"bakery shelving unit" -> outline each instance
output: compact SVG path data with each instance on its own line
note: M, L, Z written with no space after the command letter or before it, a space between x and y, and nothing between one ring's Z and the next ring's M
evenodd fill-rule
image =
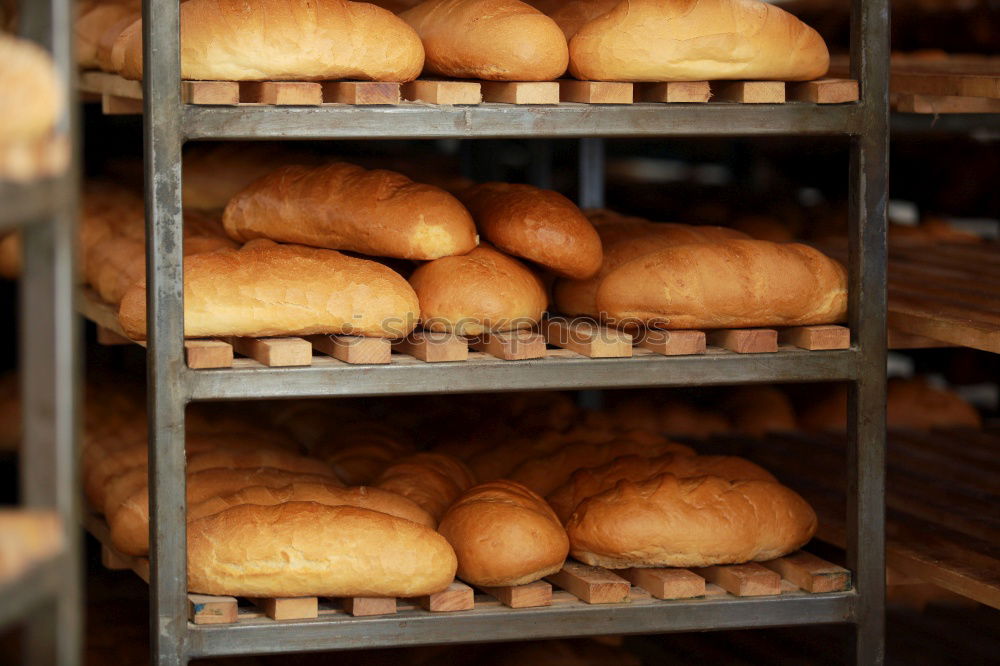
M80 664L82 627L82 568L79 525L80 507L76 457L76 408L78 381L78 323L74 314L74 246L77 187L76 161L61 174L36 180L0 183L0 231L19 231L22 241L23 269L20 284L20 368L23 417L23 434L20 449L20 505L19 510L57 515L62 545L12 579L0 581L0 628L23 622L27 630L23 647L26 664ZM64 0L21 3L21 33L51 51L67 101L73 88L72 2ZM56 125L57 135L76 137L76 114L70 107Z
M147 203L148 367L150 435L151 541L150 567L152 660L157 664L177 666L195 657L522 639L614 633L643 633L846 622L856 626L855 659L863 665L883 661L884 589L883 515L885 356L885 205L886 199L888 18L887 1L853 0L852 77L860 83L860 101L842 104L594 104L441 106L405 103L395 106L219 106L184 104L180 73L178 4L171 0L143 0L144 75L143 90L145 189ZM239 367L194 371L185 364L183 329L181 159L183 142L202 139L583 138L585 205L599 203L601 137L701 136L827 135L845 137L851 144L850 349L823 352L612 359L557 358L540 360L352 366L324 359L304 368ZM197 400L350 396L510 390L604 388L773 382L777 381L843 381L852 384L848 468L851 483L846 505L848 560L855 586L846 592L784 597L722 598L629 605L581 605L518 610L490 609L444 614L412 610L374 618L328 617L289 623L266 620L232 625L197 625L187 621L184 428L186 403Z

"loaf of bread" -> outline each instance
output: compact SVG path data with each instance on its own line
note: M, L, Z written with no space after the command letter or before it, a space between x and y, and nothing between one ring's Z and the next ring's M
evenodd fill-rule
M403 337L411 331L418 317L419 303L413 290L400 275L377 262L350 257L338 252L259 240L249 243L238 250L222 250L190 257L185 261L184 320L186 337L208 337L228 335L247 337L320 334L348 334L377 337ZM128 289L121 301L118 319L128 337L141 340L146 338L146 284L141 281Z
M829 55L825 42L817 32L777 6L754 0L623 0L614 8L583 25L570 40L570 73L579 79L613 81L690 81L722 79L799 81L816 79L826 74L829 67Z
M615 569L634 567L695 567L769 560L788 554L806 544L815 532L818 522L812 508L795 492L775 482L757 480L732 482L716 476L682 478L666 473L641 482L620 481L614 488L584 500L578 506L566 525L571 544L571 554L583 563Z
M0 145L10 142L30 142L39 140L52 131L65 102L50 54L31 41L0 33L0 89L4 92L0 97Z
M79 13L74 23L74 32L76 48L76 58L78 66L82 69L95 69L99 67L98 50L100 39L110 27L124 18L138 13L140 3L132 0L123 0L119 2L104 2L98 3L86 10Z
M476 336L486 332L507 331L534 327L539 323L547 305L547 296L542 282L534 272L519 261L485 245L481 245L465 255L442 258L422 265L410 276L410 283L419 298L422 327L434 331L452 331L460 335Z
M477 185L461 193L460 198L472 214L480 233L497 248L509 254L527 259L564 277L583 279L593 276L600 268L602 256L601 241L594 227L571 201L557 192L537 188L529 185L492 182Z
M669 473L681 478L704 476L715 476L731 481L754 480L777 481L768 471L750 461L740 457L712 455L708 456L668 454L650 458L633 455L621 456L604 465L576 470L567 482L548 495L546 500L564 524L582 500L613 488L620 481L639 482L660 474Z
M21 236L19 232L15 231L6 234L0 237L0 277L7 279L14 280L20 278L22 267L22 247Z
M742 434L759 438L771 432L789 432L797 429L797 422L794 408L788 396L780 389L770 386L746 386L729 391L723 402L724 407L735 430Z
M384 470L375 483L376 487L404 496L412 500L425 510L437 521L457 498L474 483L473 475L462 461L444 454L425 452L404 458Z
M517 0L428 0L399 15L420 35L426 54L424 73L448 77L508 81L549 81L561 76L566 70L568 59L567 42L555 22L529 5Z
M0 509L0 584L12 582L35 565L51 558L58 554L63 545L63 526L59 516L55 512L35 509L8 509Z
M432 529L398 517L350 506L326 506L312 502L290 502L273 506L239 505L188 524L188 590L198 593L258 597L328 596L337 597L412 597L440 592L453 582L456 569L456 556L446 540Z
M457 577L473 585L488 586L523 585L561 570L569 549L569 542L564 529L545 500L521 484L504 479L475 486L468 490L450 507L441 520L438 530L453 547L458 559Z
M579 29L592 20L607 13L616 7L623 0L532 0L528 2L554 20L563 32L567 42L573 37Z
M841 322L847 315L847 276L843 266L811 247L798 244L782 244L752 240L731 240L722 242L681 245L645 255L621 265L606 276L598 288L596 306L611 320L619 324L636 323L658 328L677 329L810 325Z
M182 79L244 81L290 80L295 81L346 79L404 82L414 80L422 71L424 56L420 38L400 19L388 11L367 3L338 0L189 0L180 6ZM127 79L142 79L142 22L137 22L123 32L116 45L116 70Z
M603 260L597 273L587 279L558 279L553 288L553 301L559 312L569 315L585 315L599 318L601 314L596 305L596 293L603 279L616 268L636 258L667 248L683 244L702 242L715 242L733 238L749 238L743 234L734 230L715 226L701 226L666 223L655 223L625 218L613 223L600 224L595 227L604 247Z
M334 163L319 167L286 166L273 171L234 196L226 207L223 219L227 234L239 241L263 238L318 247L353 251L369 255L424 260L465 253L477 245L475 226L469 213L456 198L439 188L414 182L402 174L385 170L368 170L347 163Z
M116 21L108 25L100 35L97 43L96 56L97 66L103 71L111 73L115 72L114 47L124 31L141 18L141 12L137 6L133 11L124 14Z

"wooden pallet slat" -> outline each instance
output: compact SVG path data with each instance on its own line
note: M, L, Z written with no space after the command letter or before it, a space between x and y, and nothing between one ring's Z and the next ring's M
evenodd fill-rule
M781 576L757 563L747 563L738 565L720 565L694 569L693 571L707 580L721 587L731 594L740 597L777 595L781 593Z
M808 552L798 551L787 556L764 562L761 565L777 573L784 579L791 582L799 588L811 593L825 593L845 590L850 588L851 582L851 573L846 569L830 563Z
M444 590L440 592L415 598L416 604L425 610L433 612L451 612L472 610L475 604L473 588L461 581L455 580Z
M663 355L671 356L680 355L696 355L706 353L707 345L707 337L705 331L691 330L660 330L648 329L641 332L635 339L636 345Z
M240 103L240 84L232 81L182 81L182 101L187 104L208 105L236 105Z
M778 335L778 342L784 344L790 344L806 350L834 350L850 348L850 329L837 325L814 325L788 328L781 330Z
M235 597L227 596L216 596L188 593L188 620L195 624L227 624L236 623L238 616L238 605Z
M306 339L295 337L271 338L238 338L234 337L228 339L234 350L238 353L256 360L262 364L271 367L284 367L307 366L312 364L312 345Z
M102 113L105 115L132 115L141 114L143 110L143 105L142 100L128 97L122 97L109 94L102 95Z
M984 97L972 97L917 94L898 94L893 96L894 102L894 110L904 113L929 114L961 114L1000 113L1000 99L995 99Z
M221 340L204 339L206 340L185 340L184 345L186 362L189 368L196 369L227 368L233 366L234 353L232 344Z
M341 603L344 610L349 614L356 617L363 617L381 615L396 614L397 610L396 598L370 597L349 597L341 599Z
M824 78L813 81L799 82L790 82L786 84L786 100L824 104L831 104L855 102L859 100L859 89L857 80L833 78Z
M523 105L558 104L560 100L560 87L558 82L551 81L543 82L523 82L483 81L481 85L482 97L484 102L519 104Z
M546 580L571 593L582 601L591 604L600 604L621 603L629 601L631 585L627 580L604 568L585 565L577 562L567 561L559 572L546 577Z
M468 359L468 344L464 339L450 332L436 331L414 331L405 338L392 343L396 351L409 355L426 362L447 362L464 361Z
M963 97L976 97L1000 99L1000 72L992 73L978 73L930 71L909 71L901 67L894 67L890 77L890 89L896 94L918 94ZM967 69L963 66L959 69Z
M785 83L780 81L717 81L712 83L712 94L714 100L719 101L752 104L764 103L771 104L780 104L786 101Z
M622 331L584 319L569 320L560 318L549 318L543 322L542 329L547 343L591 358L628 357L632 356L632 336Z
M323 101L327 103L337 103L355 105L399 105L402 99L401 84L388 82L354 81L333 81L322 83L322 93Z
M650 103L705 103L709 101L712 95L710 82L706 81L680 81L676 82L648 83L634 84L634 101Z
M705 596L706 580L702 577L686 569L654 568L632 568L615 572L619 575L633 584L647 590L652 597L659 599L684 599L701 597Z
M545 338L539 333L522 329L521 331L490 333L484 333L468 340L469 346L474 349L504 360L522 360L538 358L543 358L546 354L546 347Z
M248 81L239 83L240 95L241 102L271 105L317 106L323 103L323 91L320 83L312 82L278 81Z
M291 620L314 619L318 616L318 597L286 597L284 598L248 598L252 603L260 608L269 619L276 620Z
M722 329L707 332L708 344L741 354L764 353L770 353L778 351L778 335L775 329L753 328L751 329Z
M409 101L443 105L479 105L482 101L481 83L472 81L434 80L427 79L419 79L402 85L402 96Z
M582 81L567 79L558 80L561 101L591 104L633 104L633 83L615 82Z
M390 339L358 336L336 335L315 335L305 337L314 349L346 363L353 364L388 364L391 360L392 345Z
M495 598L503 604L511 608L524 608L550 606L553 600L553 592L551 583L542 580L526 584L513 586L499 586L495 587L477 586L481 591Z

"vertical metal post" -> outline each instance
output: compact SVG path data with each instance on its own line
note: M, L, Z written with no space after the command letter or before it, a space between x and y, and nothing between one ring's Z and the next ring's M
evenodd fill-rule
M147 254L147 323L148 343L147 378L148 384L151 594L151 663L174 666L187 664L186 569L184 412L187 392L183 350L183 241L181 193L182 108L180 90L179 5L176 1L143 0L144 124L144 160Z
M864 116L863 132L852 140L850 159L850 211L849 226L850 254L849 287L850 297L849 320L859 351L859 379L850 387L848 418L847 557L855 577L856 593L854 656L856 663L870 666L884 663L885 605L885 440L886 286L886 207L888 195L888 102L889 24L887 0L854 0L852 10L851 49L852 75L859 80Z
M604 181L605 169L604 138L584 138L580 140L579 159L579 206L584 209L604 207L605 203Z

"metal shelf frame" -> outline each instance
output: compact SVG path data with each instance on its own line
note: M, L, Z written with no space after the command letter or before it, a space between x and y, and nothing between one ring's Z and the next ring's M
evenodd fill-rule
M20 283L20 367L23 425L20 459L21 504L26 508L56 510L62 522L63 551L29 569L22 578L8 582L0 592L0 625L21 621L25 624L24 659L28 664L56 664L73 666L82 662L82 564L77 446L77 404L79 393L79 324L74 308L76 214L78 195L78 160L75 148L67 172L52 178L25 183L0 184L0 229L19 229L22 239L23 268ZM75 66L73 36L73 3L68 0L41 0L21 4L21 34L51 51L65 99L70 100L75 89ZM71 104L57 124L57 131L76 140L77 111Z
M858 664L881 664L884 656L884 533L886 226L888 135L888 0L852 0L851 75L860 81L860 102L842 105L598 105L437 107L410 105L397 107L233 108L186 106L181 99L178 6L176 0L143 0L145 193L147 204L147 270L150 529L152 662L164 666L181 666L194 656L384 647L429 642L505 640L600 633L661 632L845 621L855 626L854 656ZM181 186L183 142L200 139L345 139L517 137L526 138L581 137L585 205L600 203L601 137L781 135L839 135L850 141L850 209L849 322L853 337L851 349L839 352L781 353L760 357L593 360L548 365L542 362L435 364L383 368L345 367L322 363L300 369L189 370L184 363ZM630 387L843 379L850 383L849 422L848 564L854 575L855 589L844 595L814 595L810 598L709 603L685 603L572 611L566 609L361 619L203 627L187 623L184 443L186 403L196 400L521 390Z

